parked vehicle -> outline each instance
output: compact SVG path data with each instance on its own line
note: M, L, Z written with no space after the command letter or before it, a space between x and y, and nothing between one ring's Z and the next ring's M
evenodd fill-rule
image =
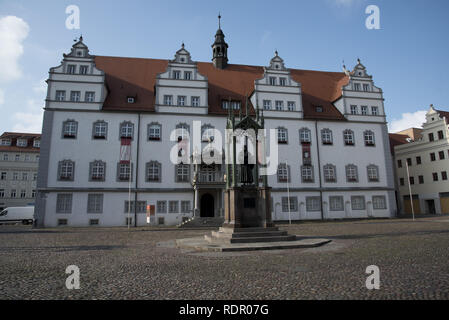
M26 207L11 207L7 208L0 212L0 223L11 222L21 222L24 224L32 224L34 220L34 206L28 206Z

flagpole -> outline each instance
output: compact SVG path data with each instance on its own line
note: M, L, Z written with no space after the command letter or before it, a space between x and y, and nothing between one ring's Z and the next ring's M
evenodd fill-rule
M406 167L407 171L408 183L410 199L411 209L412 210L413 222L415 219L414 210L412 194L410 180L409 168L407 160L406 161Z

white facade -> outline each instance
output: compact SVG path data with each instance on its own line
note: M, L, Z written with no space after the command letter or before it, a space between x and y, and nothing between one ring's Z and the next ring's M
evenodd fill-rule
M155 80L154 112L142 111L106 111L101 108L109 93L104 72L96 68L94 57L89 55L86 46L80 41L73 46L71 54L65 55L61 66L50 70L49 86L44 117L36 215L38 226L76 225L125 226L129 215L132 225L146 225L145 207L153 204L156 209L155 224L174 225L193 215L218 217L223 215L224 166L203 167L193 188L193 166L188 167L187 178L182 179L169 157L170 153L176 154L178 141L174 130L181 125L188 130L191 139L195 139L194 120L215 129L225 136L226 116L209 112L209 81L206 75L201 74L183 44L165 71L158 74ZM302 85L292 78L282 59L276 54L264 71L264 77L254 80L254 91L249 98L253 106L263 109L264 101L272 101L271 109L263 110L266 129L282 129L285 134L279 144L279 163L289 165L288 180L283 179L278 173L268 177L268 183L272 190L272 215L274 220L295 220L391 217L396 214L392 165L381 90L376 88L360 62L349 76L349 84L341 89L341 98L334 104L344 116L345 120L317 120L304 118ZM121 138L121 126L128 123L133 127L131 147L132 180L120 180L119 157ZM350 105L377 107L376 113L350 115ZM67 74L68 64L87 65L90 75ZM95 92L95 101L70 101L71 91L80 91L83 100L86 92ZM92 179L92 167L96 161L101 162L105 174L99 179ZM105 123L104 139L97 138L94 123ZM354 81L369 84L368 91L354 90L351 86ZM335 179L326 179L325 165L334 167ZM132 201L141 202L127 214L130 185ZM353 132L352 144L345 145L344 130ZM301 132L306 128L311 141L301 141ZM65 101L57 101L56 91L65 91ZM348 168L352 165L356 173L354 179L348 178ZM365 133L370 132L371 145L366 146ZM276 101L283 101L283 110L276 110ZM285 204L288 191L290 195L290 212ZM322 138L322 130L329 133L325 144ZM184 163L189 159L187 151ZM243 101L240 108L246 108Z

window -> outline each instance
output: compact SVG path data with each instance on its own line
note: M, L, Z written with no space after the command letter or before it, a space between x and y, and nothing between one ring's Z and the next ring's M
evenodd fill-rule
M271 110L271 100L263 100L263 106L264 110Z
M411 158L407 158L406 161L408 166L411 166L412 164L412 159Z
M440 160L444 160L445 158L445 156L444 151L439 151L439 158Z
M131 164L127 163L119 163L118 166L118 180L121 181L129 181L131 178Z
M103 211L103 198L104 198L103 194L88 194L87 213L102 213Z
M235 110L240 110L241 103L238 101L232 101L231 104L232 109Z
M58 174L59 180L63 180L72 181L74 180L74 168L75 164L73 161L67 160L63 160L65 161L60 161L58 167Z
M367 167L368 181L371 182L378 182L379 180L379 176L378 167L374 165L370 165Z
M200 97L196 96L195 96L191 98L191 103L192 101L191 105L194 107L199 107L200 105Z
M329 199L329 205L330 211L344 211L344 200L342 196L330 196Z
M188 125L184 123L179 123L181 124L176 125L175 130L176 128L176 134L178 137L178 141L187 140L189 137L189 127Z
M410 177L409 181L410 185L414 185L414 177Z
M320 197L306 197L306 211L311 212L320 211L321 209L321 204Z
M327 145L331 145L333 144L332 131L329 129L323 129L322 128L321 133L322 144Z
M358 83L354 83L354 90L356 91L360 91L360 84Z
M173 79L180 79L181 77L181 71L177 70L174 70L173 73Z
M16 189L11 189L10 194L10 198L16 198L17 194L17 193Z
M343 132L344 142L345 145L354 145L354 135L353 131L348 129Z
M428 135L429 139L429 141L434 141L434 134L433 133L429 133Z
M315 108L315 112L319 113L323 112L323 107L321 106L316 106Z
M22 174L22 179L23 181L27 181L28 179L28 173L24 172Z
M107 135L107 123L104 121L98 121L93 123L93 138L96 139L106 139Z
M229 106L230 102L225 100L223 100L222 103L222 109L229 109Z
M99 225L99 219L89 219L89 225L92 226Z
M352 196L351 198L351 202L352 210L365 210L365 200L364 196Z
M176 182L189 182L190 172L190 165L186 164L178 164L180 165L175 165L176 175Z
M190 213L191 209L190 211L190 201L181 201L181 213Z
M185 71L184 74L184 79L187 80L191 80L192 78L192 72L188 71Z
M10 146L11 144L11 140L9 139L2 139L1 141L1 145L4 146Z
M56 93L55 100L58 101L65 101L65 94L66 92L61 90L57 90Z
M13 172L13 176L12 180L15 181L19 180L18 179L18 172Z
M124 213L133 213L137 211L137 213L144 213L146 212L146 208L147 202L145 201L137 201L137 208L135 207L136 203L135 201L130 201L132 202L126 201L125 200L124 207Z
M365 130L364 135L365 146L375 146L375 139L374 132L370 131L366 131Z
M158 141L161 140L161 124L157 123L150 123L148 126L148 140Z
M76 70L76 65L68 65L67 68L67 73L70 74L75 74Z
M4 155L3 153L3 161L8 161L9 159L9 155L5 153Z
M435 161L436 159L435 153L430 153L430 157L431 161Z
M432 173L433 179L433 181L438 181L438 173Z
M201 134L203 143L204 142L212 142L214 139L214 127L210 125L203 125L201 129Z
M36 196L36 190L32 190L31 198L35 198Z
M130 122L125 122L120 124L120 137L123 138L133 138L133 133L134 125Z
M346 168L346 172L347 182L357 182L358 180L357 166L353 165L347 165Z
M162 213L160 214L167 213L167 201L157 201L157 213Z
M334 165L328 164L323 167L323 170L325 182L335 182L337 181L336 176L336 168Z
M274 85L272 86L276 85L276 78L274 77L269 77L269 81L270 85Z
M179 211L179 202L177 201L169 201L169 213L178 213Z
M356 105L352 105L351 104L350 109L352 115L357 115L358 113L358 107Z
M398 168L402 168L402 160L397 160Z
M363 91L368 92L369 90L369 84L363 84Z
M283 106L283 101L275 101L275 109L279 111L282 111L284 107Z
M94 92L88 91L90 92L86 92L85 95L85 102L94 102L95 98L95 92Z
M404 186L405 182L404 184L404 178L400 178L400 185L403 186Z
M35 139L33 142L33 147L36 148L40 148L40 139Z
M80 101L81 93L80 91L71 91L70 100L70 101L74 102L78 102Z
M132 104L136 103L135 102L135 98L133 97L127 97L127 103Z
M288 101L287 104L288 110L291 111L295 111L295 102L293 101Z
M79 73L83 75L86 75L88 72L88 66L84 65L81 65L80 67L80 71Z
M173 96L171 95L164 95L164 105L172 105L173 101Z
M421 174L419 177L418 175L419 184L424 184L424 178Z
M280 80L280 86L286 86L286 78L281 77L279 80Z
M286 128L280 127L278 129L278 143L285 144L289 143L288 142L288 132Z
M7 172L1 172L0 175L0 180L6 180L7 178Z
M178 96L178 106L185 106L186 100L186 96Z
M33 181L36 181L37 179L38 174L37 173L33 173Z
M303 143L310 143L311 141L311 131L307 128L302 128L299 130L300 142Z
M101 161L95 161L91 163L90 164L90 180L93 181L105 181L106 167L106 163Z
M64 213L66 214L71 213L72 209L72 194L57 194L56 213Z
M278 165L278 170L277 174L278 178L278 182L289 182L290 178L290 172L289 167L284 163L282 163Z
M298 201L297 197L282 197L281 202L282 200L282 212L297 212L298 210Z
M444 139L444 134L442 130L441 130L437 132L438 136L438 139Z
M68 219L58 219L57 222L58 226L64 226L68 224Z
M149 182L160 182L161 180L161 163L160 163L156 161L152 161L146 164L146 170L147 176L146 180Z
M17 154L15 156L15 161L20 161L20 156L21 155Z
M417 156L416 159L416 164L419 165L423 162L421 162L421 157L419 156Z
M302 182L306 183L313 182L313 167L309 165L305 165L301 167L301 174Z
M26 190L24 190L22 189L20 194L20 198L23 198L21 199L26 198Z
M3 199L5 196L5 190L4 189L0 189L0 199Z
M371 110L372 115L376 115L377 117L378 113L379 115L378 108L377 106L373 106L372 105Z
M367 115L367 111L368 107L366 106L361 106L361 114L363 115Z
M447 172L446 171L443 171L441 172L442 180L447 180Z
M77 135L77 128L78 124L76 121L72 120L68 120L63 123L63 138L68 138L75 139Z
M373 196L372 199L373 208L374 210L378 210L387 209L386 202L386 197L384 196Z

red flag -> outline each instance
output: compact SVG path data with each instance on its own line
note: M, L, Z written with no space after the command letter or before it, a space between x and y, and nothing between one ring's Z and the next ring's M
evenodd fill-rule
M129 138L121 138L120 155L120 163L125 164L129 164L131 160L131 139Z

